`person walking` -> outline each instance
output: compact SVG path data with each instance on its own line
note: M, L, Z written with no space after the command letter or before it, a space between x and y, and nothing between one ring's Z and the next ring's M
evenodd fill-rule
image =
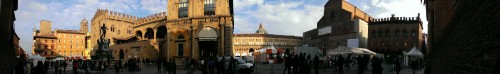
M115 63L114 67L115 69L115 74L119 74L119 63L117 63L119 62Z
M339 55L338 59L337 60L337 66L339 73L339 74L343 74L343 66L344 62L343 64L344 60L344 56L343 58L342 55Z
M60 73L59 69L60 65L59 61L55 61L54 66L55 70L55 74L60 74Z
M236 61L233 56L230 56L229 62L229 66L228 71L229 69L229 74L234 74L235 73L234 70L236 62Z
M31 73L33 74L36 73L43 73L44 71L44 67L43 69L44 65L42 61L38 61L36 67L35 66Z
M162 71L160 70L162 70L161 66L163 65L161 64L162 62L160 58L158 58L156 62L157 70L158 73L162 73Z
M315 74L320 74L318 73L319 65L320 61L318 56L315 56L314 59L314 64Z
M417 63L415 62L418 62L414 59L413 59L410 64L412 69L412 74L416 74L415 73L417 67Z
M372 66L372 74L382 74L383 67L381 65L381 61L378 57L374 57L373 59Z
M225 57L222 57L221 60L220 59L217 65L217 71L218 69L217 74L225 74Z
M62 61L64 62L61 62L63 66L63 71L61 71L65 74L66 74L66 68L68 64L67 61Z
M291 56L287 56L285 59L285 67L283 71L283 74L285 74L286 71L288 71L288 74L291 74L291 70L290 72L291 68L291 63L290 62L292 61Z
M78 74L78 69L79 65L78 62L74 61L73 66L73 74Z
M398 73L400 72L402 67L401 66L401 61L400 60L402 59L398 58L397 58L394 63L395 67L395 70L396 74L400 74Z

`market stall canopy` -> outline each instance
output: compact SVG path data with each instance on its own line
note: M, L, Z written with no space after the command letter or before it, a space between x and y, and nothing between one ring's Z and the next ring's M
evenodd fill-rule
M418 48L414 47L409 51L409 52L404 55L411 56L422 58L425 56L423 54Z
M337 47L337 48L333 50L329 50L328 53L330 55L345 54L373 54L371 55L375 54L376 54L376 53L370 50L363 48L353 48L344 46L341 46Z
M266 46L258 50L258 52L263 53L267 53L267 51L271 51L271 53L277 53L278 50L273 46L275 45L269 45L271 46Z

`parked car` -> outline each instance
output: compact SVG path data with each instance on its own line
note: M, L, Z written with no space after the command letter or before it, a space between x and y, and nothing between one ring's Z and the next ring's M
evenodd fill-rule
M236 62L235 68L231 69L235 72L238 72L242 74L249 73L253 72L254 71L254 67L253 63L249 63L244 61L244 60L239 57L235 57L233 58L237 61ZM229 62L230 57L224 57L225 59L224 58L225 64L225 69L228 70L229 70L228 67L229 69L229 64L230 60ZM222 57L218 57L218 60L221 61L222 59Z

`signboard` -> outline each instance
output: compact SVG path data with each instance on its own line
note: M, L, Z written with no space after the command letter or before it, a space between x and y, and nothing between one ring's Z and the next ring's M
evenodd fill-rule
M347 42L347 47L358 48L359 48L359 39L355 38L357 39L348 39Z
M331 26L326 26L328 27L325 27L318 29L318 35L322 35L331 33L331 29L332 31Z

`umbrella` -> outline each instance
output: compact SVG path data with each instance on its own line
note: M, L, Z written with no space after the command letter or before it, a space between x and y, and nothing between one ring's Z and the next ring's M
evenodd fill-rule
M410 56L419 57L421 58L424 57L423 53L419 51L420 50L415 47L413 47L409 52L404 55L406 55Z

